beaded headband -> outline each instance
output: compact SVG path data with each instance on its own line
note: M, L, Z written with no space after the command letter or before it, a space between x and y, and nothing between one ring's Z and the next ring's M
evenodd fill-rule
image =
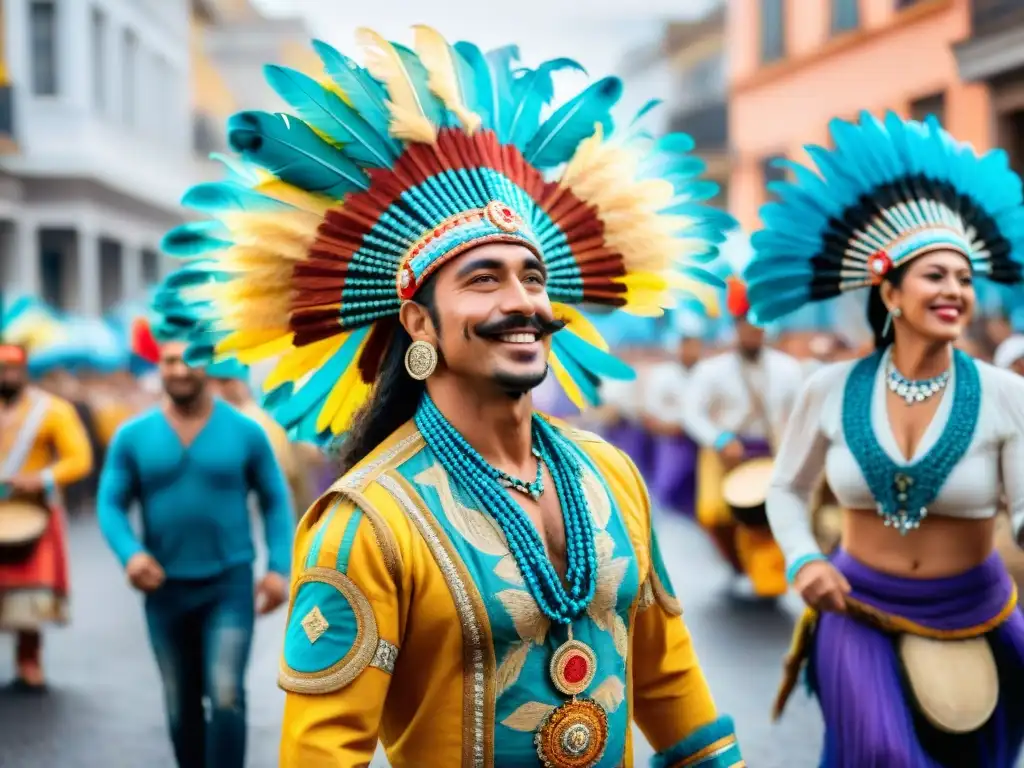
M1009 168L1006 154L999 149L979 157L970 145L954 140L932 116L924 123L904 120L890 112L883 122L864 112L858 124L833 119L830 126L835 148L806 147L817 169L813 170L792 161L777 161L793 173L792 180L768 184L778 198L760 209L764 228L752 236L754 255L745 272L753 313L759 323L775 320L810 302L831 298L840 293L879 284L888 272L919 256L939 250L953 250L969 259L975 272L998 283L1020 283L1024 258L1024 213L1020 178Z
M640 315L658 315L683 295L717 279L701 265L713 259L734 220L704 203L717 193L717 184L699 178L704 169L688 136L676 133L656 141L635 124L627 132L614 132L610 113L623 91L618 78L602 78L542 118L553 97L553 73L582 67L567 59L548 60L536 69L519 68L514 45L486 53L468 42L451 45L432 29L415 27L415 50L388 42L368 29L358 31L366 69L319 40L312 43L325 68L319 81L285 67L267 66L266 78L295 114L241 113L228 120L228 143L240 158L220 157L231 173L227 181L197 185L186 193L183 204L216 217L169 231L162 244L168 255L200 260L202 268L167 279L162 302L192 324L192 356L211 358L236 357L245 364L276 356L278 364L266 381L275 418L305 437L342 434L367 397L398 322L399 308L450 260L474 247L491 242L516 243L529 249L546 263L548 295L566 328L552 338L551 369L576 404L596 403L599 377L632 377L632 370L612 358L599 334L573 304L604 305Z

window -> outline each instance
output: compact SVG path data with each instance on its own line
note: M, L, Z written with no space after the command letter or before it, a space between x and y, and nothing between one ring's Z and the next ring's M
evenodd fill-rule
M765 187L765 200L768 201L774 199L774 195L769 191L767 187L770 182L779 181L786 181L789 176L789 172L784 168L775 165L776 161L786 159L786 155L776 154L765 157L761 162L761 169L763 180Z
M99 243L100 298L102 311L108 311L117 305L123 298L123 266L121 245L113 240L101 239Z
M33 0L30 7L30 24L32 71L32 85L33 93L38 96L52 96L58 93L58 36L56 7L53 0Z
M91 47L93 102L98 112L103 113L107 110L106 62L107 48L106 42L107 30L107 21L104 12L97 8L93 8L91 14Z
M938 120L940 124L944 124L945 95L944 92L923 97L910 103L910 115L912 119L923 122L930 115L934 115Z
M125 125L134 126L137 119L137 72L139 64L138 59L138 38L132 30L125 30L122 37L122 70L124 78L123 82L122 105L122 118Z
M831 5L831 31L833 35L856 29L859 27L859 0L832 0Z
M785 52L785 35L784 0L761 0L761 63L769 63L781 59Z
M143 282L146 287L152 286L158 282L160 278L159 269L159 257L157 252L149 249L143 249L141 252L141 277Z

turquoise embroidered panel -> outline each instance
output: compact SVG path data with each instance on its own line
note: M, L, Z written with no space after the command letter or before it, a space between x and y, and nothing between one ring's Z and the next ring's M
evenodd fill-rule
M455 485L427 448L403 464L399 471L417 490L453 543L484 602L491 626L497 670L495 742L495 767L537 764L534 734L545 714L568 699L553 686L548 668L554 651L567 639L566 629L552 626L533 601L500 530L491 517L479 511L478 502L464 489ZM621 763L630 726L625 683L629 643L628 612L639 590L639 574L629 534L609 490L586 456L581 453L586 496L594 522L599 568L597 592L586 616L573 623L574 638L589 645L597 655L596 673L589 687L580 696L595 698L609 714L609 742L598 768L613 768Z
M310 674L323 671L342 660L354 647L358 629L358 619L355 611L347 598L333 585L321 582L308 582L299 586L286 633L284 648L284 662L295 672Z

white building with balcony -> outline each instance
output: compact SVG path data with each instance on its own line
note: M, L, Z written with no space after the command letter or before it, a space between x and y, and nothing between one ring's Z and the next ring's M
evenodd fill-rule
M0 142L0 284L3 295L36 294L57 308L97 316L125 300L138 299L164 269L158 247L162 233L185 218L177 201L195 176L190 85L190 0L4 0L2 25L9 101L0 101L0 132L7 129L9 141Z

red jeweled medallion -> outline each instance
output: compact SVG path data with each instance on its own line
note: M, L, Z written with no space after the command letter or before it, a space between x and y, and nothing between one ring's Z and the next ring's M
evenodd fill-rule
M492 201L485 207L485 214L489 221L500 229L506 232L514 232L522 228L522 223L520 217L506 204L499 201Z
M603 756L608 740L608 719L604 708L593 700L583 698L570 701L553 710L543 721L533 740L542 764L545 768L593 768Z
M554 685L563 694L573 696L585 691L593 679L596 669L596 656L593 650L585 644L571 638L563 644L554 652L550 664L550 675Z
M880 250L870 256L868 262L872 283L876 285L880 284L883 278L893 266L892 260L886 251Z
M404 300L411 299L416 292L417 287L415 274L410 264L406 263L401 269L398 276L398 290L400 298Z

